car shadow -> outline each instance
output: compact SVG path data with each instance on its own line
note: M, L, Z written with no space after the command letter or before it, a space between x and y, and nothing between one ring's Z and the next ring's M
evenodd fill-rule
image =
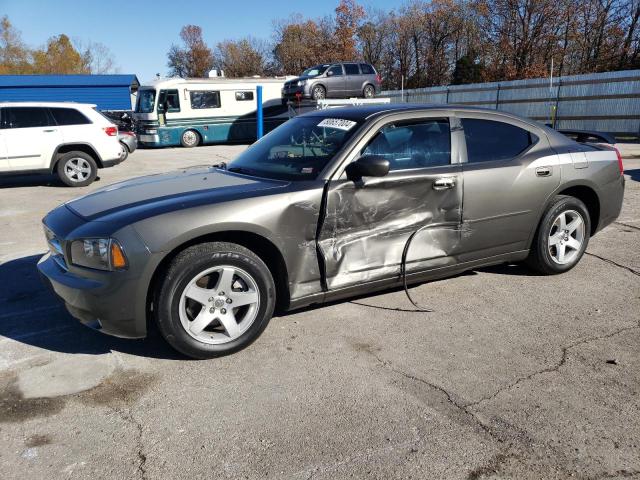
M116 351L141 357L184 360L189 358L172 349L159 334L154 322L149 322L148 336L142 340L122 339L103 334L82 325L67 312L61 300L41 281L36 265L41 255L35 255L12 260L0 265L0 336L28 345L50 351L74 354L93 354L98 355ZM389 289L338 301L312 305L292 312L279 312L276 316L283 317L303 311L308 311L339 303L348 302L369 307L398 311L421 312L421 310L398 307L380 307L363 302L365 299L388 293L402 291L402 287ZM459 273L456 277L472 275L482 272L503 275L532 276L536 273L519 264L505 264ZM423 283L433 283L446 280L442 279ZM413 283L410 288L422 285Z
M35 187L39 186L61 188L69 188L56 175L50 174L32 174L26 175L19 175L3 177L0 177L0 189L27 187ZM101 181L98 175L93 182Z
M62 301L41 281L36 265L41 255L20 258L0 264L0 335L24 344L56 352L75 354L93 354L98 355L116 351L143 357L169 359L189 359L173 350L162 338L154 325L150 330L147 338L138 340L122 339L100 333L82 325L67 312Z
M624 173L625 175L629 175L631 179L631 180L640 182L640 169L632 169L630 170L625 170Z

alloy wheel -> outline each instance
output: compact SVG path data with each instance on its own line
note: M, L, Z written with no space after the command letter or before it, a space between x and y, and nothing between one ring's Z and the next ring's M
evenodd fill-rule
M563 265L571 263L580 253L585 237L585 223L581 214L574 210L567 210L560 213L553 222L549 233L548 244L548 249L552 260L558 264Z
M244 270L230 265L223 265L208 269L200 273L191 280L184 289L179 302L179 315L182 326L190 336L202 342L210 344L221 344L230 342L241 336L255 321L258 313L260 302L260 296L257 284L253 277Z
M83 158L77 157L68 160L64 167L64 172L67 177L73 182L79 183L84 181L90 177L91 173L91 167L88 161Z
M198 138L197 134L193 131L192 130L188 130L183 133L182 137L185 144L189 146L195 146L198 142Z

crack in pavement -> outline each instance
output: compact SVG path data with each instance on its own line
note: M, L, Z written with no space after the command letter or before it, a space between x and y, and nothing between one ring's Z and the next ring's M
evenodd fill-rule
M144 452L143 433L143 427L141 423L135 419L131 411L122 409L117 407L109 407L125 421L135 427L137 432L136 439L136 455L138 460L137 471L142 480L147 480L146 464L147 458Z
M566 364L569 350L586 344L604 339L610 338L624 332L640 328L640 321L638 325L625 327L604 335L587 338L573 343L567 346L562 347L560 360L553 365L537 371L525 376L520 377L513 382L499 389L492 394L484 397L478 400L464 405L465 408L473 407L492 399L504 392L510 390L518 385L531 379L539 375L546 373L556 372Z
M640 227L639 227L622 222L616 221L612 223L637 230L640 230Z
M618 263L610 259L589 252L585 252L585 254L599 259L605 262L620 268L626 270L635 275L640 276L640 271L636 270L632 268Z

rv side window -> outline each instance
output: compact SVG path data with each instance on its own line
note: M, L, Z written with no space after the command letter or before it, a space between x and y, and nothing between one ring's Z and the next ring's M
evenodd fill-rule
M220 95L219 91L190 91L191 109L199 109L220 108Z
M237 101L250 101L254 99L254 95L253 91L239 91L235 92L235 97Z
M159 110L162 106L164 108L164 112L180 112L180 104L178 90L160 90L158 100L158 104Z

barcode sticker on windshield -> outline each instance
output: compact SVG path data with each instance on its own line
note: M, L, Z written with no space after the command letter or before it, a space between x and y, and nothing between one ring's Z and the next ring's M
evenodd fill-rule
M349 120L344 119L332 118L324 118L318 125L318 127L327 127L347 131L354 127L357 122Z

